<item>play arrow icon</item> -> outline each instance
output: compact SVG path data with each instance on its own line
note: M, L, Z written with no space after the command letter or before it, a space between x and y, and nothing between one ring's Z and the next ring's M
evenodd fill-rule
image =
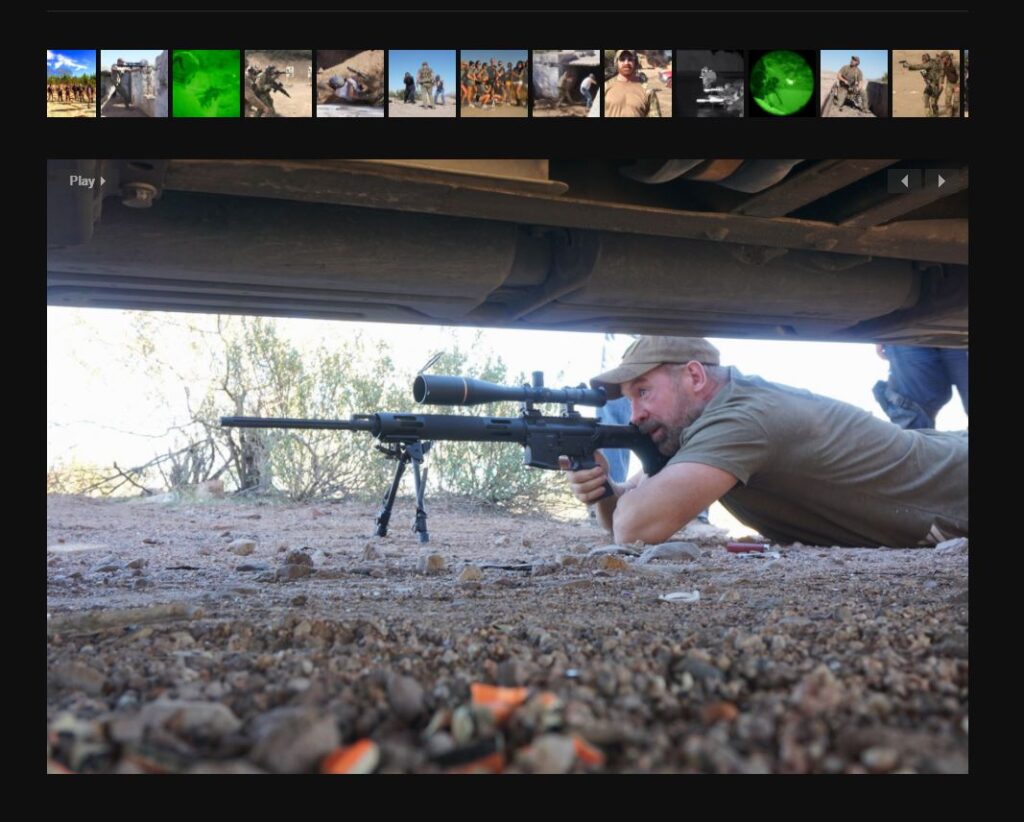
M937 179L938 183L937 187L941 188L945 183L946 181L944 177L940 174L937 175Z
M900 181L905 188L909 189L909 174L902 177Z

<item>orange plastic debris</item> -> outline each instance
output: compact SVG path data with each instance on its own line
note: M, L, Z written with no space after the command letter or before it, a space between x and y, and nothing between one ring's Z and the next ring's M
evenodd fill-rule
M482 683L472 683L470 687L472 704L477 707L484 708L491 713L496 724L500 725L506 721L513 711L525 702L529 693L528 689L523 687L509 687L495 686Z
M706 724L712 724L721 720L729 722L733 721L739 714L739 710L733 703L726 701L719 701L705 706L702 710L702 718Z
M379 761L379 748L371 739L364 738L348 746L337 749L325 757L321 764L321 773L328 774L363 774L372 772L376 767Z
M573 741L574 749L578 759L583 763L587 765L594 765L598 766L603 764L605 760L603 753L598 749L591 745L578 735L573 735Z
M501 702L517 706L525 702L528 696L528 689L524 687L506 687L489 685L484 683L471 683L470 688L473 705L494 702Z

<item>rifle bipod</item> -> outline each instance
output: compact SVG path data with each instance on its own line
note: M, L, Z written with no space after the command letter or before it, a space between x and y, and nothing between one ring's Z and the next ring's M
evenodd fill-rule
M386 445L377 444L376 449L384 454L389 459L398 460L394 480L385 496L375 522L375 536L386 537L393 506L404 470L409 461L413 463L414 478L416 498L416 511L413 529L418 535L420 543L427 543L429 539L426 524L427 517L424 506L425 479L426 469L422 467L425 454L429 451L432 442L413 442L409 443L390 443Z

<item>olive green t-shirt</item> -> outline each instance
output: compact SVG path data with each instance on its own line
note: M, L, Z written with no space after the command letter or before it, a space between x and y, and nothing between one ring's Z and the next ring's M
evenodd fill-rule
M730 378L699 417L680 434L681 447L668 463L701 463L727 471L740 481L719 501L738 519L776 542L820 545L865 546L924 546L957 536L968 536L968 434L922 430L904 430L849 404L740 373L737 368L729 368Z

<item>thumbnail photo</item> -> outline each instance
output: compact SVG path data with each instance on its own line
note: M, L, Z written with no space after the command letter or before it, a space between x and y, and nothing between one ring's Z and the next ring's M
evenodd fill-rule
M893 51L893 117L960 117L960 71L959 50L923 49Z
M388 55L388 86L390 93L388 117L456 117L456 93L455 89L456 61L454 50L389 50Z
M47 50L46 63L47 70L46 93L47 117L96 117L96 50Z
M534 50L532 57L532 117L600 117L600 106L601 55L599 50Z
M100 113L101 117L132 118L150 117L163 118L168 117L168 50L109 50L105 49L100 51Z
M961 97L963 116L969 118L968 91L969 69L969 50L964 50L963 66L961 88Z
M790 117L803 117L814 116L816 108L815 93L815 56L812 51L779 50L750 52L749 97L748 116L755 117L775 116Z
M316 117L383 117L386 92L383 50L342 49L338 50L316 50L317 81L316 96L317 102Z
M240 50L172 50L172 117L203 118L224 118L239 117L241 112L240 57Z
M244 102L244 117L311 117L312 50L245 50Z
M744 89L745 77L743 52L739 50L715 49L681 50L676 53L675 72L680 75L676 83L676 96L680 117L742 117L744 109Z
M845 50L823 50L820 55L820 109L822 117L889 117L889 85L888 52L884 50L849 49Z
M672 117L672 50L648 50L620 49L604 51L605 76L603 109L605 117L617 118Z
M513 50L462 50L459 57L460 99L460 117L526 117L528 113L528 53L526 49Z

